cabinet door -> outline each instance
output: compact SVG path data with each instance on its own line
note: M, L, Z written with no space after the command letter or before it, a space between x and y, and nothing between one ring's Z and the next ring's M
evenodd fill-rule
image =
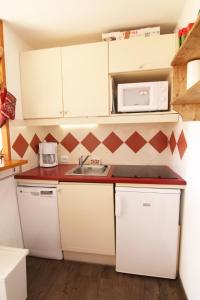
M109 73L124 72L143 70L157 69L164 68L169 68L172 60L176 52L177 48L177 38L175 34L168 34L164 35L150 37L140 37L132 39L126 40L122 40L109 42Z
M48 118L61 117L63 116L62 93L61 68L61 59L60 48L53 48L51 49L45 49L41 50L29 51L22 53L21 58L21 85L22 97L23 115L25 119Z
M168 189L138 188L122 188L116 192L116 270L120 272L168 278L176 278L178 252L179 238L179 216L180 194L180 190Z
M114 236L114 213L113 186L112 184L78 183L68 183L60 185L59 200L59 205L60 225L62 249L65 251L73 251L77 252L110 255L114 255L115 251Z
M108 87L108 43L104 42L95 43L70 46L62 48L62 61L63 83L63 91L64 109L65 117L70 116L101 116L108 115L109 110Z

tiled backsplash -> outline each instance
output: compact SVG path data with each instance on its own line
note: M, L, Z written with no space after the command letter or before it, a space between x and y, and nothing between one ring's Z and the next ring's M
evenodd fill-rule
M173 124L138 124L130 125L125 124L123 125L102 125L92 129L80 128L82 129L69 129L58 127L33 127L29 128L25 127L22 128L12 127L12 150L13 158L24 158L30 161L34 159L34 164L37 165L38 143L44 139L58 143L58 158L62 155L68 155L68 163L77 163L79 155L89 154L100 159L105 163L120 164L168 164L174 152L178 150L181 160L186 150L187 146L183 130L179 136L175 136Z

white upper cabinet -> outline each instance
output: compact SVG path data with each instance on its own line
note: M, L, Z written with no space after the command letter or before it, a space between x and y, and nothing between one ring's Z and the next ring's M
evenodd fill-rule
M108 115L109 111L108 86L108 42L100 42L96 43L85 44L63 47L61 51L62 55L62 66L63 88L64 116L67 117L92 116L103 116Z
M143 70L149 70L156 69L169 68L172 60L177 49L177 36L174 34L165 34L167 35L162 35L150 37L140 37L132 39L113 41L109 42L109 73L126 72L136 71Z
M21 56L21 83L22 101L23 113L24 119L51 118L63 117L62 91L61 70L61 61L60 48L52 48L50 49L46 49L23 52Z
M177 36L174 34L168 34L151 37L139 38L107 42L103 42L75 45L58 48L43 49L23 52L21 56L21 83L23 115L25 120L41 122L42 119L49 123L48 119L57 120L54 122L74 120L70 117L108 117L109 123L111 119L109 116L112 104L110 99L111 89L109 90L111 81L109 78L114 78L115 83L120 82L126 76L131 76L132 80L140 73L148 77L150 71L157 74L158 70L165 71L169 71L170 65L177 48Z

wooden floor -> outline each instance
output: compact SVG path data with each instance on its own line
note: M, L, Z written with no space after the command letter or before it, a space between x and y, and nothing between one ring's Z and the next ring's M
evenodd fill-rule
M29 257L27 261L28 298L28 300L38 300L42 299L47 300L108 300L185 300L178 280L173 280L159 279L148 277L138 276L126 274L116 273L114 267L81 263L76 262L51 260Z

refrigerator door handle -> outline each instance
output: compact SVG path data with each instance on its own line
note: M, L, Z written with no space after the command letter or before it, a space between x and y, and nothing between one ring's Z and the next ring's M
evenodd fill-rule
M119 195L120 194L116 194L115 199L115 213L116 217L120 217L121 216L122 208L121 203L121 199Z

